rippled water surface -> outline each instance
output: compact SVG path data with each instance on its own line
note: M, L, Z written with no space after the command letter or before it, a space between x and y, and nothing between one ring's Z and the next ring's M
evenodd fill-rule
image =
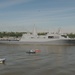
M6 60L5 64L0 64L0 75L75 75L75 46L58 46L42 45L14 45L0 44L0 58L6 58ZM41 50L41 52L34 54L28 54L25 52L32 49L35 49L33 50L37 49Z

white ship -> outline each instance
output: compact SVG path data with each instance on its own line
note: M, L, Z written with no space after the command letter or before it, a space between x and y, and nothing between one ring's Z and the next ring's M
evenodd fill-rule
M75 39L70 38L67 36L66 38L65 35L61 34L59 30L58 33L52 33L54 34L49 33L46 35L39 35L41 36L37 35L36 29L35 31L35 27L34 30L32 34L28 33L27 34L23 34L23 35L19 41L14 41L16 40L12 41L13 40L7 41L0 41L0 43L9 44L41 44L45 45L43 44L52 45L75 45Z

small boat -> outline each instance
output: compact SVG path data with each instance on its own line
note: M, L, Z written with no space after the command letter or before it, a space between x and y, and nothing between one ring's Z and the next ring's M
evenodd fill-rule
M33 50L30 50L25 53L33 54L41 52L41 50L37 49Z
M39 49L35 49L35 53L36 52L38 53L42 51Z
M31 54L35 54L37 52L34 50L30 50L25 53Z
M5 62L5 58L1 58L0 61L1 64L4 64Z

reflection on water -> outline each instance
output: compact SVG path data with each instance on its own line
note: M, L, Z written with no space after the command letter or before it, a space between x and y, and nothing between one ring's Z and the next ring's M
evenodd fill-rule
M75 46L58 46L42 45L10 45L0 44L0 58L6 58L6 63L4 64L0 64L0 75L39 75L37 74L42 75L74 75L75 73ZM32 49L40 49L41 51L41 52L34 54L28 54L25 52Z

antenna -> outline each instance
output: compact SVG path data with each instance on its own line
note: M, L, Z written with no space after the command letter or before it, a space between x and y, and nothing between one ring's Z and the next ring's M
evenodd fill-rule
M37 34L35 26L35 25L34 23L33 31L33 35L36 36Z
M61 28L58 28L57 34L60 34Z

